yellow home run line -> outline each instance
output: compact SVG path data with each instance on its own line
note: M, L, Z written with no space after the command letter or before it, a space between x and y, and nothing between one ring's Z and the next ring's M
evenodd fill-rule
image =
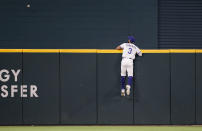
M170 53L170 50L168 49L163 49L165 50L160 49L156 49L152 50L153 49L149 49L147 50L141 50L143 54L144 53Z
M97 53L97 49L60 49L60 53Z
M0 53L122 53L122 50L108 49L0 49ZM202 49L142 49L141 51L144 53L202 53Z
M0 54L1 52L4 53L8 53L12 52L17 53L22 53L22 49L0 49Z
M104 50L99 49L98 48L97 53L122 53L124 51L120 50L116 50L108 49L109 50L105 49L106 50L102 49Z
M25 53L59 53L59 49L23 49L22 52Z
M170 53L196 53L196 49L170 49Z

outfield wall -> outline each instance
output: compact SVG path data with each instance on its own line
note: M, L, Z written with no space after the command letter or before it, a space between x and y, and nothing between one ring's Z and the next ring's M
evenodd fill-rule
M120 71L121 51L111 50L42 50L36 49L24 50L20 49L16 50L3 50L2 48L0 55L1 62L0 65L1 72L0 73L1 86L0 99L0 125L31 125L52 124L56 125L61 124L128 124L126 125L139 124L202 124L202 67L202 50L143 50L143 57L136 57L134 69L135 81L133 86L135 87L130 97L120 97ZM16 78L13 74L11 70L17 71L19 68L21 71ZM37 88L34 96L32 87L34 84ZM27 85L21 93L20 88L21 85ZM7 70L9 72L2 72L3 69ZM11 85L17 85L16 89ZM21 97L22 92L26 95ZM6 77L9 73L10 77ZM4 88L6 84L7 88Z

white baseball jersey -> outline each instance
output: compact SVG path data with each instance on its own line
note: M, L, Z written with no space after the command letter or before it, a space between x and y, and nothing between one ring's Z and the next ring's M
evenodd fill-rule
M133 76L133 61L135 58L136 52L137 54L141 53L140 49L138 47L131 43L124 43L119 46L123 49L123 51L121 65L121 76L126 76L126 71L128 74L128 76Z
M122 57L125 58L133 59L134 61L136 53L139 54L141 52L139 48L133 44L131 43L124 43L119 46L123 49L123 52Z

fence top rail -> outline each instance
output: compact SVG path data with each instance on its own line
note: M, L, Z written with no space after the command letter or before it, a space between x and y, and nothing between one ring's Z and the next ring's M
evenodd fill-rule
M0 49L0 53L122 53L122 50L108 49ZM142 49L140 50L144 53L202 53L202 49Z

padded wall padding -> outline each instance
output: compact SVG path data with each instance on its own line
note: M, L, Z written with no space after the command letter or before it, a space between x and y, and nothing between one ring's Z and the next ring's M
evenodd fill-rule
M64 124L96 124L97 117L96 98L96 54L92 53L79 54L79 53L72 54L68 53L62 53L60 57L60 69L61 97L61 123Z
M198 124L202 124L202 55L201 53L199 54L200 53L196 54L196 123Z
M20 87L19 87L22 83L22 53L0 53L0 57L1 61L0 64L0 68L1 70L5 69L9 71L9 73L10 77L8 81L4 82L1 81L0 84L1 88L0 97L0 125L15 125L22 124L22 99L20 96ZM18 92L14 93L14 97L11 97L11 85L15 85L19 86L17 88ZM16 72L19 68L21 70L17 78L17 81L13 80L15 79L13 73L12 75L11 69L14 69ZM2 91L2 86L5 85L7 86L7 90L8 96L4 97L2 97L2 92L3 94L4 95L6 94L3 92ZM4 80L5 78L5 72L1 75Z
M171 54L171 124L195 124L195 54L181 54L176 53Z
M143 56L142 57L138 57L135 62L135 77L134 98L134 124L170 124L170 81L169 54L165 53L167 54L143 54Z
M24 124L59 124L59 53L24 53L23 56L23 84L29 85L32 84L37 86L37 93L38 97L31 97L23 98L23 116ZM28 85L28 92L30 92L30 88Z

